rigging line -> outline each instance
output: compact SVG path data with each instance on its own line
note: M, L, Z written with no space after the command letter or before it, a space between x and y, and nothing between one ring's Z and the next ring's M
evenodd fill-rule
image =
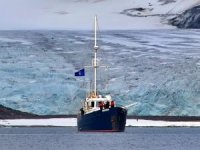
M101 30L100 30L98 22L99 22L97 19L97 27L98 35L97 33L98 36L97 41L98 39L98 43L100 43L101 40L99 39L103 38L101 36ZM99 44L99 48L100 52L103 52L101 50L101 46L100 45L102 44Z
M105 65L106 66L105 69L104 68L105 73L103 74L105 78L104 79L105 85L104 83L102 87L105 89L105 92L109 91L108 90L108 76L109 68L107 66L108 65L102 64L104 66ZM99 34L98 33L99 38L98 39L98 43L100 43L101 41L102 44L98 44L101 45L103 44L102 41L101 38L102 40L101 31L99 27L98 20L97 22L97 30ZM100 57L105 59L105 57L103 57L103 51L100 46L99 47L100 52L99 50ZM100 76L102 79L101 73L100 71Z
M101 32L101 30L100 30L98 22L97 23L97 29L99 30L97 30L99 34L98 33L99 38L98 39L98 43L102 43L100 44L99 45L99 51L98 52L100 56L100 58L106 58L104 57L103 56L103 49L102 51L101 46L103 43L101 39L102 39ZM106 64L101 64L104 65Z

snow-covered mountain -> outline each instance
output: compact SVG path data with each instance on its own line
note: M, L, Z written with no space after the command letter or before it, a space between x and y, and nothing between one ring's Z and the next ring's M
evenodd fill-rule
M197 7L192 7L191 9L187 10L183 13L179 15L178 15L173 18L169 20L169 23L180 28L188 28L199 29L200 27L200 6L195 6Z
M0 25L0 29L91 29L91 17L92 19L96 13L100 21L100 26L102 30L105 29L154 29L173 28L168 23L168 19L175 16L180 14L185 11L199 4L200 4L199 0L134 0L14 0L16 1L10 0L0 0L0 9L1 11L0 16L1 20Z

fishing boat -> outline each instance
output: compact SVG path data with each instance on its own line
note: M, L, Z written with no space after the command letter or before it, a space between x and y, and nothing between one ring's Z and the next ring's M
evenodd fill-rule
M99 90L97 88L97 69L101 67L99 62L97 58L97 53L99 48L97 45L97 18L95 15L95 22L94 43L94 54L91 67L94 73L93 74L93 81L91 90L83 101L82 107L79 112L77 118L77 123L78 131L82 131L103 132L123 132L125 129L126 120L127 112L127 108L122 106L118 106L114 100L112 99L111 95L101 95ZM75 76L84 76L85 74L85 68L75 72Z

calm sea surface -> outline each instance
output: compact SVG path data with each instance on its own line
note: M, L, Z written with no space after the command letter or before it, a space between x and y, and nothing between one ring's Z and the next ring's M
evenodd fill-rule
M44 128L40 127L27 127L23 128L22 127L18 128L0 128L0 150L107 150L169 150L200 150L200 128L138 128L128 127L125 132L121 133L83 133L77 132L76 127L57 127L59 128L52 127L48 127Z

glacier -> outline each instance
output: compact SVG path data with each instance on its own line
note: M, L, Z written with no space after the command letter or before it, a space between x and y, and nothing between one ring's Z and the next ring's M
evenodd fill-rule
M99 74L100 83L98 88L101 89L103 94L110 93L119 105L127 105L131 103L138 103L133 107L129 107L129 115L151 115L200 116L200 57L199 30L165 30L115 30L101 31L98 43L100 47L99 55L103 64L107 64L109 68L102 68ZM54 114L76 114L81 106L81 102L85 97L89 87L90 70L86 70L86 77L74 77L74 72L91 63L93 44L93 32L85 30L75 31L40 31L42 30L30 31L0 31L0 104L19 110L43 115Z

